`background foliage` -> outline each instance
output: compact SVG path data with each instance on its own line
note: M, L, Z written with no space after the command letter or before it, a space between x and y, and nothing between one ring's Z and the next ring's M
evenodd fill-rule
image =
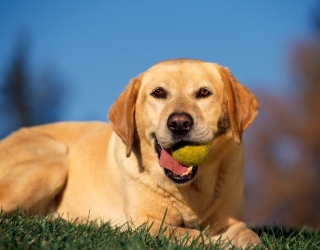
M249 163L253 165L256 180L246 186L246 199L247 203L246 216L248 222L257 225L271 225L276 223L284 226L299 227L306 224L313 227L320 227L320 129L320 29L319 22L315 20L315 33L312 41L300 41L293 46L288 65L292 76L292 83L285 93L277 94L271 93L265 90L258 90L256 94L261 105L260 112L252 130L249 130L248 142L246 155Z

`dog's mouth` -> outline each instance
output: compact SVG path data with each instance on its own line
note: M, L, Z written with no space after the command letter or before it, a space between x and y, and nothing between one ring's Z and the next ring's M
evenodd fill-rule
M197 172L198 168L198 166L186 166L182 165L175 160L172 156L170 150L171 149L167 150L163 148L162 148L157 139L155 137L155 150L157 153L159 158L159 162L160 166L164 168L164 171L167 177L176 184L185 184L191 181L195 176Z

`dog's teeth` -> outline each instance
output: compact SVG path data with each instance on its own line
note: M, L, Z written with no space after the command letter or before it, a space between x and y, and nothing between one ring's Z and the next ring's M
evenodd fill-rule
M188 167L186 171L182 174L180 175L183 176L188 175L192 172L193 168L193 166L189 166L191 167Z
M187 171L182 174L180 175L183 176L188 175L189 172Z

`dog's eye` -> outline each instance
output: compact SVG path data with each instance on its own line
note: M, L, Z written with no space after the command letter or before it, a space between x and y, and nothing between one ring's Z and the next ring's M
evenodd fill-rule
M151 94L152 96L156 98L160 98L165 99L167 95L166 91L165 90L161 88L158 88L154 90Z
M210 96L212 94L209 90L205 88L201 88L198 92L197 94L197 98L204 98Z

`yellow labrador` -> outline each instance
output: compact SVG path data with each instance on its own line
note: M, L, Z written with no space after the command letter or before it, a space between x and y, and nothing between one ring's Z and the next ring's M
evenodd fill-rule
M108 116L111 124L97 122L87 123L59 123L20 129L0 142L0 205L6 212L12 212L18 207L29 214L46 214L52 211L67 219L82 218L99 219L120 225L131 219L137 226L147 221L154 224L150 232L156 234L167 210L165 223L168 227L167 234L173 234L178 238L187 235L194 238L200 235L200 231L210 226L204 233L205 239L215 241L219 239L229 241L236 246L258 245L260 241L259 237L242 222L243 196L243 153L241 143L242 134L255 118L258 108L258 103L251 92L236 81L228 69L215 64L197 60L179 59L158 63L136 78L132 79L110 109ZM200 166L187 167L177 164L172 165L173 159L169 152L171 147L182 141L197 144L203 144L213 140L211 153Z

